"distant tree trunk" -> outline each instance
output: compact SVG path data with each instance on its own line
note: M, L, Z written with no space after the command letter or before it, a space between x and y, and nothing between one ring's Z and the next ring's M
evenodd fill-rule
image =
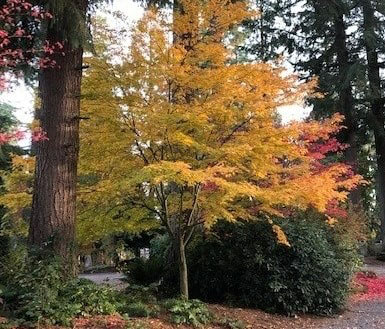
M63 50L64 56L55 53L51 58L56 61L55 67L42 69L39 79L40 94L42 107L39 111L39 118L42 129L46 132L48 140L37 143L36 148L36 163L34 189L29 235L29 241L32 246L43 248L52 248L55 254L60 257L63 263L63 272L69 276L75 276L77 269L75 246L76 187L77 177L77 169L79 146L79 123L83 49L79 47L72 47L69 41L65 41ZM54 26L48 29L47 38L50 43L61 42L62 31ZM86 15L86 0L76 2L84 15L84 20Z
M352 85L349 79L349 70L350 68L349 53L347 46L346 28L344 20L344 16L342 13L337 15L334 20L335 34L335 45L336 49L339 74L339 108L345 116L344 124L347 128L343 130L342 135L343 142L349 145L345 152L345 156L346 162L352 166L356 171L358 168L358 153L356 136L357 126L354 117L354 100L352 90ZM350 192L350 200L353 205L359 205L361 200L359 188Z
M371 0L361 0L364 22L363 26L364 30L364 38L367 60L367 69L369 84L369 92L368 94L371 108L370 119L371 127L374 133L375 141L376 155L378 175L378 184L377 197L380 216L381 226L380 238L384 243L385 239L385 131L384 106L384 102L381 91L381 84L380 69L378 61L376 27L376 20L373 5Z

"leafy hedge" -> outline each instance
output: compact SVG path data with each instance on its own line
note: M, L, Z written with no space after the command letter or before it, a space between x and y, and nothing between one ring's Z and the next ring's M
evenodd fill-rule
M287 235L291 247L279 244L270 224L262 221L231 223L219 222L208 236L196 240L190 248L189 257L189 269L190 293L193 297L212 302L225 302L241 306L261 308L268 311L289 314L302 313L331 314L341 309L344 305L349 289L349 283L358 257L355 248L350 245L339 243L338 238L330 227L318 220L290 219L276 221Z

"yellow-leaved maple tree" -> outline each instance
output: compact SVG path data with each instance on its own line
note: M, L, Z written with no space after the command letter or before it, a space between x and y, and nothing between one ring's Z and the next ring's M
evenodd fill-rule
M84 205L110 206L116 218L138 218L158 221L167 231L178 253L181 295L188 297L188 276L185 249L197 227L210 226L219 218L230 220L253 218L257 213L278 214L286 207L305 209L311 206L324 213L330 201L345 202L349 190L360 182L360 176L349 175L349 168L341 163L315 170L315 160L309 152L310 144L317 140L326 140L339 130L340 117L336 116L321 123L309 122L283 125L278 122L277 108L292 104L304 98L312 89L312 85L300 84L295 76L287 74L282 68L264 63L235 63L232 51L232 39L228 32L252 14L244 3L225 0L180 0L180 11L175 11L172 20L168 11L149 10L132 31L132 43L129 53L119 55L119 61L94 60L84 83L83 115L91 118L82 123L81 171L89 180L89 193L80 198ZM95 224L95 217L87 215L79 222L83 232L91 232ZM282 243L287 243L285 236L275 225L274 230Z

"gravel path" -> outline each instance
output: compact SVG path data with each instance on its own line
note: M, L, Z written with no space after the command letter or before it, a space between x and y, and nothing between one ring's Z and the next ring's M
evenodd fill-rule
M319 329L385 329L385 300L379 300L377 301L364 301L358 302L350 306L350 308L341 315L335 318L327 319Z

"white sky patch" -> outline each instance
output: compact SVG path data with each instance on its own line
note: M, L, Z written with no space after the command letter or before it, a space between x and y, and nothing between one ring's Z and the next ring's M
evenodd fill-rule
M287 106L283 106L279 108L279 112L281 116L283 123L288 123L292 121L296 121L301 120L309 116L310 113L312 109L313 108L301 105L291 105Z
M2 93L0 96L0 102L7 103L16 108L15 115L20 122L22 129L26 129L29 123L31 123L33 118L34 98L34 94L32 88L28 88L22 81L19 86L14 86L10 91ZM116 11L121 11L128 19L127 24L130 25L142 17L143 13L143 8L138 3L131 0L114 0L113 5L107 5L97 13L107 17L107 22L112 26L116 26L117 23L109 12ZM283 122L289 122L295 120L300 120L308 116L311 110L310 108L299 105L292 105L290 106L286 106L279 109ZM23 147L28 147L30 143L30 139L28 135L27 137L19 143Z

